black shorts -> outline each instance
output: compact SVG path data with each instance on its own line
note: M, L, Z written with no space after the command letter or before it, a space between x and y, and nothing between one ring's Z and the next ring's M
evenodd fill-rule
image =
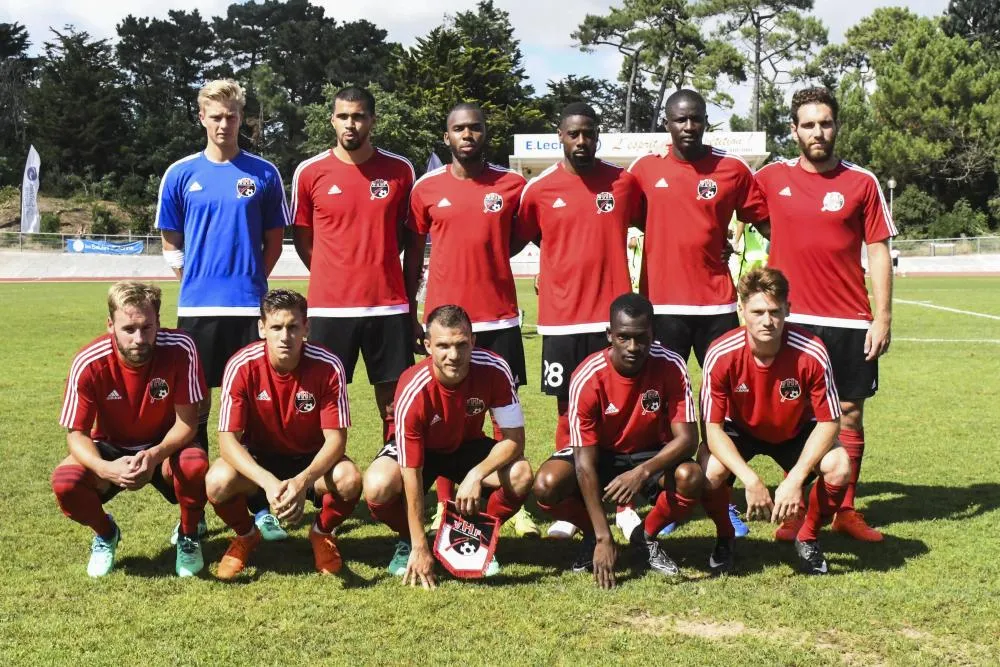
M411 316L408 312L382 316L350 317L309 317L309 340L329 349L340 359L345 368L348 383L352 382L359 354L363 354L370 384L377 384L396 381L405 369L413 364L412 342L413 332Z
M422 468L423 490L426 494L439 476L444 477L457 484L461 483L471 469L487 458L497 441L492 438L485 437L464 442L453 452L438 452L431 450L425 450L424 461ZM378 453L375 458L389 457L398 462L398 450L394 438L389 440Z
M609 347L609 343L605 332L555 335L544 335L542 343L542 375L541 390L544 394L557 397L559 401L568 401L570 379L572 374L585 358L591 354Z
M254 452L249 453L259 465L280 480L287 480L303 472L314 460L316 454L291 455L268 452ZM309 487L306 492L306 497L315 504L317 500L315 496L314 487Z
M739 318L736 312L719 314L701 315L654 314L654 336L663 346L679 354L685 361L689 359L692 349L701 368L707 349L714 340L731 330L740 326Z
M599 448L597 468L599 488L603 490L605 486L618 476L633 469L657 455L660 450L652 450L628 454L618 454ZM648 501L653 502L663 488L662 481L664 475L647 479L640 492ZM556 460L565 461L575 466L575 448L570 446L559 450L550 456L548 460Z
M864 347L868 330L807 324L798 324L817 335L823 342L827 349L833 370L835 384L841 400L848 401L868 398L876 394L878 387L878 360L866 361Z
M758 455L768 456L773 460L787 473L795 466L801 455L808 438L815 428L816 422L809 422L795 437L780 443L772 443L761 440L727 422L724 427L726 433L732 440L744 461L748 462ZM811 471L805 483L811 482L815 477L815 473ZM731 476L730 483L735 482L735 476Z
M527 383L525 356L520 326L479 332L475 334L477 347L483 348L502 356L509 366L514 376L515 386L520 387Z
M208 387L220 387L225 365L236 352L243 347L260 339L258 326L259 318L254 316L199 316L195 317L178 317L177 327L193 337L205 375L205 379Z
M162 476L162 463L155 467L149 484L155 488L166 500L172 504L178 503L173 485ZM123 457L135 455L138 451L125 450L103 441L95 440L94 443L102 459L106 461L113 461ZM101 496L102 503L108 502L125 489L112 484Z

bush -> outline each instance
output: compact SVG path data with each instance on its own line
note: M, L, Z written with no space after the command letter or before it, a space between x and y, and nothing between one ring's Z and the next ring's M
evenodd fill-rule
M894 221L902 237L909 238L927 238L929 228L937 224L939 219L945 210L943 205L933 196L912 185L907 185L895 200L893 205Z
M14 186L6 186L0 187L0 206L4 206L10 204L19 200L20 196L20 189Z
M92 219L90 233L96 235L112 235L120 233L123 225L121 221L117 219L111 211L100 205L96 204L91 207Z
M41 233L61 233L61 222L59 213L51 212L45 212L41 214L40 229Z
M928 230L934 238L954 238L962 236L977 236L986 234L989 228L987 215L983 212L973 209L969 202L963 198L956 202L952 210L939 217L936 223L930 226Z

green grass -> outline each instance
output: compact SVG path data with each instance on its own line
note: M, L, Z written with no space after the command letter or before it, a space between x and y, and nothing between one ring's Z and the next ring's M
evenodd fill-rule
M682 581L670 582L624 567L619 589L599 592L587 576L562 572L576 545L503 537L498 551L504 574L484 584L446 580L436 593L405 589L384 571L394 544L388 529L372 523L363 504L347 523L341 542L347 573L336 579L315 576L305 527L297 528L289 542L262 546L251 575L238 584L222 584L209 577L180 581L173 574L173 551L166 541L177 515L153 490L122 494L109 505L124 532L116 572L101 581L87 579L85 570L90 534L60 514L48 485L50 472L67 451L58 418L65 375L74 352L103 329L105 284L0 284L0 309L7 334L0 350L0 509L0 664L205 664L488 663L875 664L996 663L1000 625L1000 587L996 561L1000 457L1000 345L896 341L881 367L881 392L868 406L866 456L859 505L888 536L882 545L858 544L826 532L821 537L834 573L822 579L796 575L790 545L772 542L770 526L754 523L750 537L738 543L740 575L713 581L705 573L714 533L703 515L664 541L685 572ZM907 278L897 281L898 297L1000 316L1000 278ZM896 338L1000 339L1000 321L897 304L894 325ZM552 452L554 404L538 392L540 337L525 336L530 384L522 390L528 421L528 456L536 466ZM362 371L350 389L354 422L347 451L364 466L377 451L379 436L372 394ZM218 561L230 536L210 509L206 560ZM519 289L531 331L536 301L525 281ZM176 284L166 284L165 324L172 325ZM772 484L779 478L770 461L754 462Z

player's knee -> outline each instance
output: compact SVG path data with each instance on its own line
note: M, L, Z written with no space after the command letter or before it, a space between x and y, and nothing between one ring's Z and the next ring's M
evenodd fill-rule
M394 500L401 493L401 484L396 484L396 478L398 474L394 475L385 470L376 469L373 465L365 474L363 478L363 486L367 503L385 504Z
M549 505L555 504L560 500L558 492L560 478L550 470L543 467L535 477L532 489L532 493L536 498L538 502Z
M209 469L209 463L207 454L201 449L195 446L190 446L180 451L177 456L177 466L184 478L191 481L204 479Z
M231 488L235 480L231 471L232 469L220 459L208 469L205 475L204 481L208 500L213 504L217 504L228 501L232 495Z
M53 472L50 481L50 485L61 507L64 501L72 497L77 490L83 486L86 474L86 470L83 466L77 465L59 465Z
M832 486L843 486L849 484L851 477L851 466L849 457L843 448L837 447L826 454L821 467L825 481Z
M677 492L685 496L697 498L701 493L704 487L705 478L702 470L700 466L693 462L686 462L681 464L675 469L674 476Z
M863 403L859 402L842 402L842 414L840 420L841 427L855 431L859 431L863 429Z
M333 481L338 494L345 500L350 501L355 501L360 498L362 490L362 476L356 465L349 461L343 461L335 467Z
M515 462L511 467L510 472L510 483L512 488L516 494L521 496L525 495L531 490L534 479L530 464L527 460L523 459Z

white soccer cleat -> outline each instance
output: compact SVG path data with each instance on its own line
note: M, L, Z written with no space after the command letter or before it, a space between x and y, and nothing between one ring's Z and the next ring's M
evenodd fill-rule
M578 530L578 528L573 524L567 521L560 520L553 523L548 529L547 534L549 538L558 539L569 539L573 537Z
M617 513L615 523L622 532L626 539L630 538L634 529L642 523L642 520L634 509L629 507Z

